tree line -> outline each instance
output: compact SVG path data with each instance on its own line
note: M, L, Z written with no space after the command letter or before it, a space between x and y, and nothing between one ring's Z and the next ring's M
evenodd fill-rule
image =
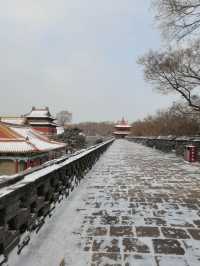
M188 107L184 104L180 103L174 103L172 106L164 110L158 110L155 115L148 116L142 120L138 120L132 124L132 135L137 136L166 136L170 135L179 136L190 136L199 135L200 131L199 115L195 113L193 114L187 111Z
M112 135L114 128L114 123L112 122L84 122L74 125L75 126L79 128L86 136L112 136Z

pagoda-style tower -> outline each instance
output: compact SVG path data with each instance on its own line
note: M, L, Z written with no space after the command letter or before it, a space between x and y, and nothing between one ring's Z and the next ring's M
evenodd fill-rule
M131 127L128 123L128 121L126 121L123 117L122 120L117 122L117 124L115 126L115 131L113 133L116 138L124 138L130 134L131 132Z
M39 131L45 135L49 137L56 135L57 131L56 127L58 126L54 123L54 119L50 113L49 108L47 107L39 109L32 107L32 110L27 114L25 116L27 120L27 123L35 129Z

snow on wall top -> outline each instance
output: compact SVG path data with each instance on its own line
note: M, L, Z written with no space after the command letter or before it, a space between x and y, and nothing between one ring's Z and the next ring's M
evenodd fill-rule
M71 163L85 156L95 150L103 146L112 141L114 140L112 139L105 142L91 147L85 150L80 151L72 155L70 158L66 155L66 156L59 159L53 160L46 165L46 167L32 173L27 174L22 180L10 186L7 186L0 189L0 197L2 197L10 193L15 190L28 184L29 183L33 182L43 176L48 174L57 169L59 169L66 165ZM15 175L7 177L10 179L16 177L16 175ZM3 181L4 180L6 176L2 176ZM1 179L0 177L0 181L1 183ZM58 161L62 160L61 161L61 162Z

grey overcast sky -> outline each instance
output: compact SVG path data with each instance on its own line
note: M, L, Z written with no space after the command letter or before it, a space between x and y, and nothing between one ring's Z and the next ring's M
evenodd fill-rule
M64 109L71 111L75 122L84 121L94 121L117 120L123 116L132 121L142 118L160 108L168 106L174 98L157 94L143 79L142 69L136 62L138 57L150 49L158 49L161 45L160 34L153 24L153 14L150 10L150 0L41 0L7 0L1 1L0 16L0 88L1 92L0 109L0 114L5 115L23 114L28 112L32 106L40 107L49 106L53 114Z

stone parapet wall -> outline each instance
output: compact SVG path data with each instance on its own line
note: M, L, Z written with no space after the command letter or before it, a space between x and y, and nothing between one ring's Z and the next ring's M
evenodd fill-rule
M114 140L110 140L89 148L68 158L64 158L57 160L53 163L37 170L26 172L17 176L13 176L13 181L9 183L6 182L1 184L0 193L0 258L3 259L0 263L3 266L2 262L7 260L8 255L12 249L18 246L18 254L29 243L32 232L38 233L41 228L45 223L45 219L51 216L57 204L59 204L63 199L68 197L69 195L80 182L81 180L99 158L101 154L105 151ZM12 176L8 178L11 180Z
M198 160L200 160L200 137L185 137L167 136L161 136L157 137L130 137L126 138L130 141L133 141L147 146L150 147L155 148L159 150L161 150L165 152L170 152L175 151L177 155L184 156L184 154L185 146L190 145L194 145L197 147L198 155Z

